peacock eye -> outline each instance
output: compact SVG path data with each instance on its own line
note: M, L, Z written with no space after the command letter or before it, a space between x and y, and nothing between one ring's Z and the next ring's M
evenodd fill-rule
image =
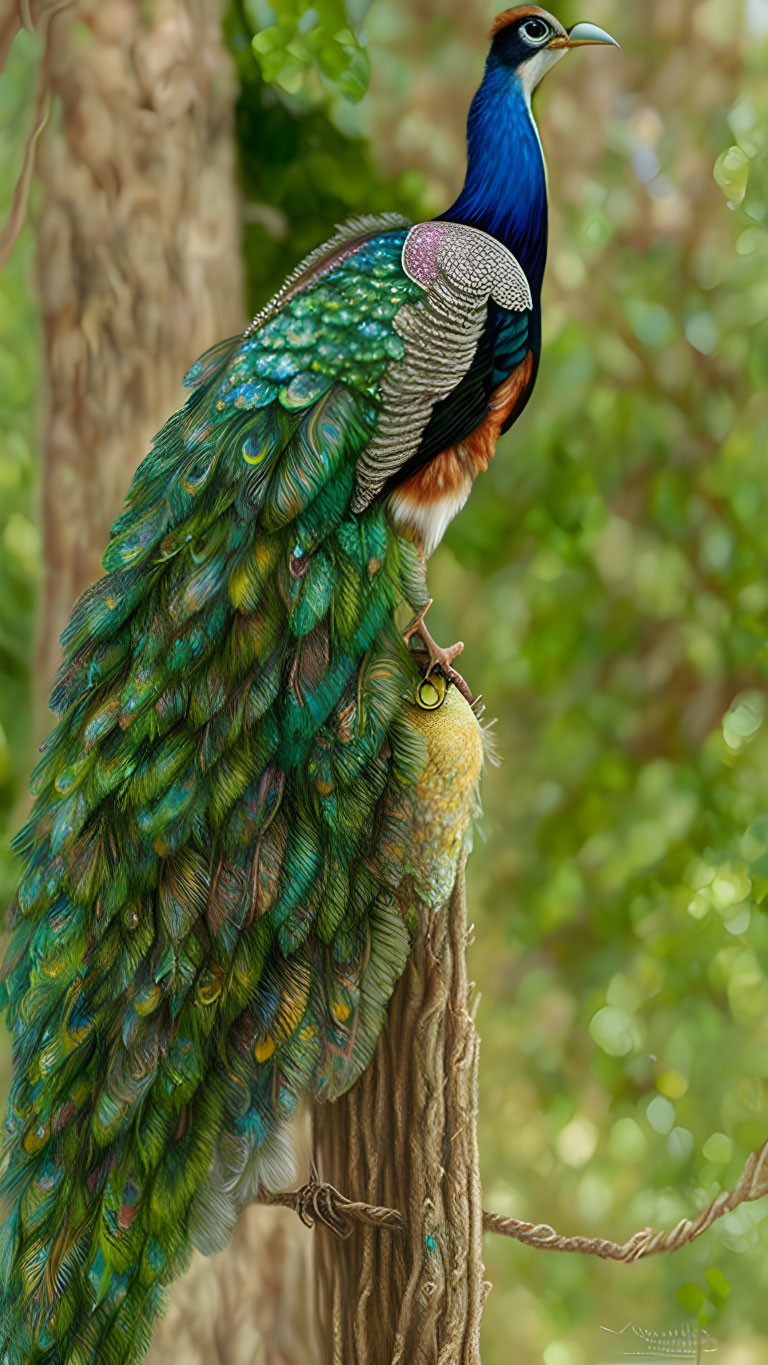
M548 39L551 33L550 25L540 19L534 18L526 21L521 25L520 32L522 37L527 41L534 45L541 45Z

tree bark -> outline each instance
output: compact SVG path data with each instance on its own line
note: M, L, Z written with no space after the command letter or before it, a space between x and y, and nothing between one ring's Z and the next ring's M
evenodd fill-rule
M278 1365L318 1365L313 1294L312 1255L313 1233L289 1210L253 1206L240 1218L228 1249L211 1259L196 1255L188 1274L171 1289L168 1311L155 1330L144 1365Z
M42 501L46 563L39 656L40 687L46 687L59 662L58 636L76 597L98 574L109 525L155 432L182 399L181 380L187 367L203 349L243 326L239 212L235 184L232 121L236 82L221 37L220 0L157 0L147 5L125 0L73 0L51 19L45 70L53 114L40 140L36 162L41 192L37 222L39 294L44 327L47 400ZM33 19L51 11L50 0L32 1Z
M372 1064L353 1089L334 1104L316 1106L315 1147L319 1175L351 1199L401 1210L408 1226L404 1234L358 1226L343 1243L325 1228L318 1228L316 1247L319 1321L324 1365L479 1365L480 1322L486 1293L482 1260L482 1203L476 1129L479 1040L473 1024L466 969L466 909L463 863L450 902L426 916L423 935L396 991Z

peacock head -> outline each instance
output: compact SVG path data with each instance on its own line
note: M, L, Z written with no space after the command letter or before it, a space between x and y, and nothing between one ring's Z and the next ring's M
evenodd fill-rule
M546 72L573 48L589 45L619 45L606 31L590 23L579 23L568 30L549 12L537 6L524 5L508 9L497 17L491 30L492 44L489 60L491 64L506 67L516 74L528 101Z

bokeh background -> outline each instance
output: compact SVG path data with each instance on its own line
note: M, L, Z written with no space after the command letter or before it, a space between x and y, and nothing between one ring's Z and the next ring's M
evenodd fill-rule
M431 565L436 637L465 639L464 673L486 698L501 766L489 769L470 872L471 970L481 995L481 1156L488 1208L573 1232L623 1239L642 1226L669 1227L736 1183L748 1153L768 1139L768 576L768 80L768 2L747 0L561 0L556 12L568 24L587 18L613 31L623 50L575 53L546 80L537 111L550 171L552 246L544 304L545 358L535 400L500 450ZM239 85L235 123L248 309L260 304L299 256L351 212L397 209L422 217L447 206L462 181L465 110L481 75L491 8L474 0L315 0L242 0L222 15ZM671 1357L673 1333L705 1325L723 1365L768 1362L768 1201L739 1209L683 1254L632 1268L530 1251L499 1239L487 1239L488 1302L483 1350L485 1364L601 1365L650 1348L635 1336L609 1337L632 1322ZM32 751L45 726L40 700L49 656L50 584L67 571L43 526L52 468L42 462L44 333L33 268L47 163L43 159L26 220L0 284L0 896L8 901L16 874L7 841L21 811ZM0 203L8 212L33 114L42 39L20 33L0 87ZM103 515L106 524L144 451L143 439ZM86 485L69 495L87 507Z

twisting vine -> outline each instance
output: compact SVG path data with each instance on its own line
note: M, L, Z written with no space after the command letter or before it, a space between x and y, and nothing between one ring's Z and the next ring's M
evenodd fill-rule
M743 1204L760 1200L768 1195L768 1141L762 1148L750 1156L741 1179L732 1191L723 1191L694 1219L683 1219L669 1232L657 1232L649 1228L641 1229L622 1244L607 1239L560 1235L548 1224L533 1224L487 1212L483 1213L483 1227L485 1231L512 1238L535 1249L587 1255L628 1264L656 1255L676 1252L701 1236L717 1221ZM406 1221L400 1211L348 1200L332 1186L313 1179L300 1189L270 1196L260 1201L293 1209L308 1227L320 1223L342 1238L348 1238L356 1222L397 1232L406 1230Z

